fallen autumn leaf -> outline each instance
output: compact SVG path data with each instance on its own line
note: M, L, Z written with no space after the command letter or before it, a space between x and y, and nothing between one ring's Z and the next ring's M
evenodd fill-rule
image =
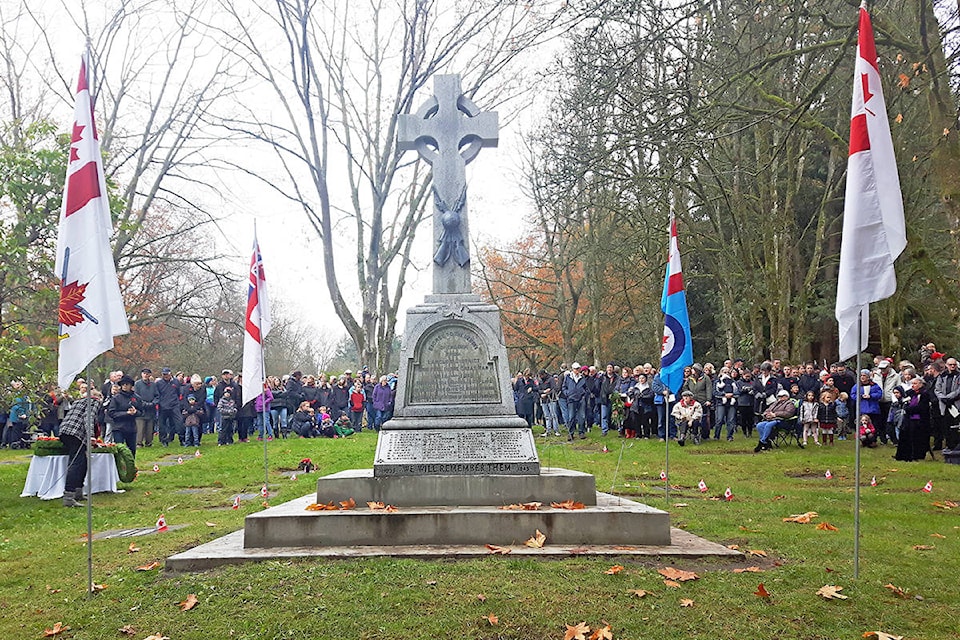
M195 594L189 594L185 600L178 605L182 611L187 611L192 609L198 604L199 600Z

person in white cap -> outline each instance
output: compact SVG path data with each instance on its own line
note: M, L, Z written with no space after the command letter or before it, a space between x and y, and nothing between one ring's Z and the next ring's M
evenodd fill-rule
M797 406L786 390L777 391L775 402L766 409L763 414L764 420L757 424L757 429L759 440L754 452L773 448L769 438L773 431L781 422L791 419L797 415Z
M579 431L580 439L586 439L586 430L584 418L585 398L587 391L587 379L582 373L582 368L578 362L573 362L571 374L563 379L562 389L567 402L567 408L568 416L567 421L568 441L573 441L575 432Z
M890 359L881 358L873 375L873 380L881 389L882 393L879 403L879 412L875 426L878 432L884 439L897 444L896 426L887 423L893 401L893 389L902 384L902 380L890 365Z

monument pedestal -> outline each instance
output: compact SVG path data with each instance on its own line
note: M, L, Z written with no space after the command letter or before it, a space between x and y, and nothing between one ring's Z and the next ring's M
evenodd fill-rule
M499 310L475 294L429 294L423 303L408 310L400 357L400 367L393 419L384 424L379 435L373 471L375 477L435 475L489 475L510 476L539 475L540 467L532 433L524 420L516 415Z

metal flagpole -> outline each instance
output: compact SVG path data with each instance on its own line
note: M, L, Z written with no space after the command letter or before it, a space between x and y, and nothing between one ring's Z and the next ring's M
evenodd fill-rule
M267 422L266 397L266 376L264 356L263 340L261 335L260 348L260 355L261 387L262 406L261 411L262 428L264 436L262 440L264 453L264 471L265 475L264 488L268 490L269 477L268 464L267 437Z
M669 421L670 415L670 397L671 393L669 389L664 399L665 409L665 419L664 423L665 435L665 468L664 472L665 496L667 501L669 501L670 490L669 479L669 454L670 432L670 425Z
M88 598L94 594L92 547L93 536L92 531L92 448L91 444L93 433L93 419L91 386L90 367L88 362L85 373L85 378L87 383L86 404L84 421L86 426L85 433L87 468L85 485L87 489L87 558L88 580ZM81 494L83 489L81 486Z
M854 562L854 579L858 579L859 573L860 514L860 483L861 461L861 443L859 434L861 414L861 405L860 396L864 393L863 384L860 380L861 352L858 348L856 369L858 393L856 405L856 421L854 426L855 444L855 497ZM858 330L857 338L859 347L862 336L862 310L858 315Z

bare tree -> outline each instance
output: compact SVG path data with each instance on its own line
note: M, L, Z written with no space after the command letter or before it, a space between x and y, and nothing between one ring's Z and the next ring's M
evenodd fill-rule
M261 7L239 0L223 0L224 8L234 17L232 47L279 103L272 120L255 109L225 125L269 146L275 153L286 179L276 183L249 166L237 164L303 211L321 241L326 286L335 311L364 362L374 362L381 371L391 359L400 300L412 265L411 250L416 230L425 218L428 169L415 159L402 160L395 143L397 116L416 108L416 96L434 74L447 70L465 71L465 92L471 97L483 86L484 107L510 98L519 90L518 75L506 76L519 55L549 38L567 17L561 4L544 10L529 3L421 0L374 0L361 6L344 1L320 4L307 0L283 0ZM359 312L350 300L354 282L360 298Z

